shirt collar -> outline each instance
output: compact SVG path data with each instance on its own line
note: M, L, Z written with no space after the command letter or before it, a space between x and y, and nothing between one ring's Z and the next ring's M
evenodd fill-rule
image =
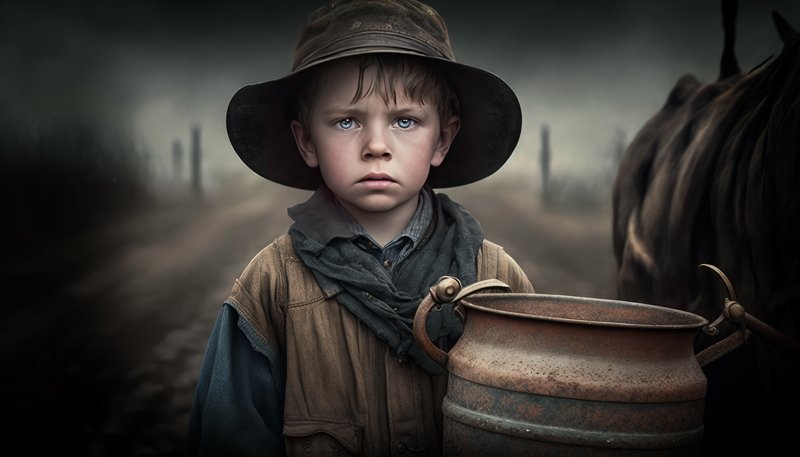
M322 246L326 245L335 238L354 239L360 236L370 236L337 201L331 191L325 186L321 186L308 201L292 207L287 210L289 215L307 236ZM391 242L387 246L396 240L406 236L415 244L422 238L432 219L433 211L431 192L426 186L420 192L420 197L418 205L413 217L402 233Z
M430 224L433 213L431 198L428 192L423 188L420 192L419 202L415 212L408 224L402 233L382 247L385 248L390 247L397 242L406 238L410 239L412 247L417 244L424 234ZM362 236L366 238L376 246L380 246L355 220L355 236Z

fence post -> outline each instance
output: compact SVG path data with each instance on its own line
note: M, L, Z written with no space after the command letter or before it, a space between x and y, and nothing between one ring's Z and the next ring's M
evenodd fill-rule
M544 200L549 203L549 181L550 169L551 153L549 137L549 127L544 123L541 129L541 142L540 161L542 177L542 188Z
M179 182L182 180L183 166L183 149L180 140L175 139L172 144L173 166L173 177L174 181Z
M201 192L201 157L200 134L200 126L196 124L191 127L191 176L192 180L191 183L192 189L196 192Z

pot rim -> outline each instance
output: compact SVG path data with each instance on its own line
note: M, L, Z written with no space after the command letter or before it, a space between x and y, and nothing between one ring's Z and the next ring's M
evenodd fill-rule
M594 326L642 329L667 330L679 330L698 329L708 324L708 320L700 315L686 311L660 306L628 301L562 295L540 294L492 293L473 295L465 298L460 301L466 307L490 313L535 320ZM536 302L548 301L583 306L587 312L591 312L590 305L597 310L608 309L650 311L655 316L662 316L663 320L659 322L627 322L598 319L582 319L552 315L539 315L515 311L511 311L484 306L479 302L498 302L514 300L523 299ZM667 319L672 319L676 323L670 323ZM571 310L577 313L576 309Z

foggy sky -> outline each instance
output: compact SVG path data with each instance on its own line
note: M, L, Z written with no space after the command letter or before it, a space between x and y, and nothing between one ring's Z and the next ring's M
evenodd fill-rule
M206 171L248 172L230 148L224 128L225 110L232 94L244 84L281 77L290 70L293 51L303 22L321 2L303 0L284 2L188 2L126 1L18 2L0 2L0 123L27 120L49 122L64 117L81 118L107 129L122 129L166 164L173 138L188 144L190 124L202 124ZM722 48L720 1L660 1L624 0L604 1L428 1L446 19L456 60L486 69L502 77L516 92L524 109L523 134L513 160L524 167L535 166L541 125L547 123L551 130L553 173L592 173L607 166L607 154L616 127L622 129L629 141L641 125L660 108L673 84L683 73L693 73L703 84L715 80ZM746 72L782 47L771 21L770 8L777 8L796 28L800 28L800 2L794 0L768 1L740 1L736 50L741 68Z

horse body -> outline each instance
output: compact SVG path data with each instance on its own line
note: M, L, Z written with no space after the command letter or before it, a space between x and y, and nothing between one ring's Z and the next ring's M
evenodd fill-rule
M704 86L691 75L683 75L669 94L666 104L645 125L630 144L613 185L613 240L618 269L618 298L692 311L714 321L722 310L725 292L711 272L697 268L702 263L714 264L727 274L747 312L789 335L800 340L800 36L776 13L772 13L785 47L779 56L770 64L745 75L739 70L733 50L734 2L722 2L726 37L719 79ZM735 353L739 387L730 389L731 395L747 396L728 400L740 410L710 411L708 402L706 416L730 414L726 424L734 420L746 422L761 440L753 449L760 454L775 443L790 443L799 424L800 398L795 385L800 381L800 361L759 341L751 341L749 349ZM709 374L709 399L716 381ZM741 413L756 414L761 418L743 417Z

